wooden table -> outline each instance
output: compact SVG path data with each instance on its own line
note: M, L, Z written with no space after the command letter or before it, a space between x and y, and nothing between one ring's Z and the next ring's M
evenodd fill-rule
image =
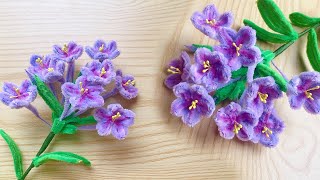
M0 82L11 81L19 83L26 78L24 70L29 64L30 54L45 54L51 52L52 44L61 44L73 40L83 45L90 45L98 38L109 40L116 40L122 53L115 61L116 66L137 77L137 86L140 91L139 99L131 102L112 98L106 103L119 102L136 112L136 123L130 130L128 138L123 141L118 141L111 137L100 137L94 132L81 132L71 136L64 135L58 136L48 150L53 151L71 151L87 157L93 164L92 168L77 166L68 166L62 163L49 163L33 170L28 179L146 179L169 178L198 179L202 178L219 179L291 179L319 179L320 175L320 131L320 118L309 114L302 110L295 111L290 109L287 98L277 101L276 106L287 127L280 137L280 143L277 148L271 149L250 143L245 143L235 140L230 141L222 139L218 134L217 128L211 119L204 120L193 129L187 127L169 113L171 103L174 97L171 92L162 85L165 74L164 67L170 59L178 56L185 44L198 43L208 44L214 42L195 29L189 20L192 13L203 9L206 4L214 3L220 11L232 11L235 16L235 28L241 26L243 18L248 18L266 28L257 10L255 0L220 0L206 1L184 0L163 0L151 1L139 0L107 1L89 0L91 1L75 0L40 1L32 0L30 1L1 1L0 13ZM29 164L48 133L48 128L34 117L27 109L17 111L0 104L0 127L14 138L24 155L25 168ZM299 41L274 61L291 77L305 70L298 53ZM294 11L298 11L319 17L320 0L301 1L297 0L292 1L276 0L286 15ZM15 179L10 151L4 141L0 139L0 179ZM50 110L39 97L34 103L44 118L50 119ZM79 68L90 60L85 54L76 67ZM265 48L275 49L279 46L261 45Z

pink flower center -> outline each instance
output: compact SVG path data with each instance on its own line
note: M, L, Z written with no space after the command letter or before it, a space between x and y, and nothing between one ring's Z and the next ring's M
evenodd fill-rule
M180 69L173 66L171 66L166 70L170 73L175 74L181 74L181 70Z
M316 87L311 88L305 91L305 94L308 99L314 100L313 95L311 92L308 91L311 91L320 89L320 86L316 86Z
M243 126L239 123L237 122L235 122L234 125L233 131L235 134L239 134L238 133Z
M232 44L236 49L237 56L240 56L240 52L239 52L242 47L242 43L241 45L240 43L238 47L234 41Z
M112 116L112 121L114 121L119 118L121 117L121 116L120 112L117 112L116 114Z
M267 103L268 95L269 94L263 94L265 93L258 92L258 96L259 96L261 102L266 103Z
M268 137L270 137L270 134L271 136L273 132L267 127L265 125L262 131L262 133L266 135L266 137L270 138Z
M199 100L196 100L192 101L190 107L189 105L189 110L196 109L198 101Z
M214 26L216 22L215 18L214 20L213 18L212 20L206 19L206 23L212 26Z
M203 66L204 70L203 68L202 72L205 73L209 70L211 66L209 60L207 60L203 62Z

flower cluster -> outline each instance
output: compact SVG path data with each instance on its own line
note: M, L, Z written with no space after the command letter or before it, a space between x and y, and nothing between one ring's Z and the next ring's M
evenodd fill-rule
M282 77L277 76L275 71L270 68L270 60L266 56L267 51L263 51L256 46L256 31L248 26L241 27L238 31L230 28L233 20L231 13L225 13L220 15L214 5L209 5L201 12L196 12L192 15L191 20L195 27L203 33L218 42L216 46L194 44L190 45L186 45L188 51L195 56L193 62L188 53L182 52L179 58L170 62L167 68L169 74L165 80L165 85L170 89L172 89L177 98L172 102L171 109L171 113L177 117L181 117L183 122L191 127L195 126L204 117L208 118L212 116L216 105L225 100L231 100L230 104L218 110L214 120L222 137L227 139L231 139L235 137L243 141L250 141L254 143L259 143L267 147L275 147L279 141L278 135L284 130L284 123L277 115L274 105L275 100L281 98L285 91L289 97L291 108L298 108L302 106L310 113L320 113L320 73L314 72L305 72L289 81ZM287 85L280 84L284 81Z
M86 47L85 51L92 60L82 68L76 78L75 67L75 62L78 62L83 52L83 47L74 42L70 42L62 46L54 45L52 53L44 56L40 55L32 55L30 59L30 65L26 71L31 80L26 80L19 86L12 83L4 83L3 90L0 94L0 99L3 103L11 108L20 108L25 107L32 111L39 118L50 126L53 126L54 121L64 121L67 123L72 122L71 118L79 118L80 115L91 109L96 109L93 118L97 125L83 123L78 125L77 129L82 130L97 130L99 135L104 136L111 134L116 138L120 140L125 138L128 133L128 128L133 125L135 114L130 110L125 109L119 104L109 104L107 108L103 108L106 99L117 94L119 94L128 100L137 97L138 91L135 85L135 80L133 76L129 75L122 75L121 70L116 70L112 61L120 54L115 41L106 42L102 40L97 40L92 47ZM37 95L37 88L42 98L46 101L53 101L49 98L52 94L55 102L47 102L50 108L53 106L63 107L62 113L56 114L52 124L42 119L36 109L31 104L35 99ZM49 92L45 91L36 80L38 79L47 87ZM112 81L115 87L106 93L107 86L111 85ZM62 97L57 93L62 92ZM61 87L61 91L56 89Z

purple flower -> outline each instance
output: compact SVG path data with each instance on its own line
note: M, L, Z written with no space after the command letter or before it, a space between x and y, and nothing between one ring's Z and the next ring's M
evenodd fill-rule
M104 102L104 100L100 94L100 93L104 91L103 87L99 85L91 85L84 76L80 76L76 81L75 84L68 82L63 84L61 88L62 89L62 93L66 99L67 100L68 100L71 105L71 109L74 110L84 111L90 108L94 108L103 106Z
M125 75L123 76L121 71L119 69L116 74L115 83L116 83L116 87L118 90L121 96L122 96L127 99L132 99L138 96L138 90L135 86L136 83L134 77L131 75Z
M53 47L53 51L55 55L58 59L68 63L72 63L73 62L81 56L83 51L83 47L79 45L77 45L74 41L73 43L72 41L67 44L64 44L63 47L62 47L58 45L54 45Z
M183 51L178 59L175 59L170 62L168 66L167 72L171 73L170 74L166 79L165 81L165 85L169 88L171 89L176 85L183 81L188 81L189 79L189 70L191 65L191 61L189 55L185 52Z
M267 111L263 113L261 117L260 116L258 124L254 129L254 135L252 139L250 140L255 143L259 142L263 145L267 147L275 147L278 143L279 140L278 135L282 132L284 128L284 124L282 120L276 115L275 110L272 110L268 112Z
M31 81L27 80L24 80L20 86L20 87L12 83L7 83L5 82L3 86L3 92L0 92L0 99L3 103L11 108L16 109L29 106L31 102L33 102L35 99L37 95L37 90L36 86L32 85Z
M215 121L217 125L221 136L226 139L231 139L236 135L239 139L243 141L247 141L251 139L253 136L253 129L257 124L258 120L255 114L252 110L248 109L246 110L242 110L241 106L236 103L232 102L227 106L218 110Z
M82 68L81 71L82 75L87 77L87 80L91 82L91 83L105 85L109 84L115 77L115 73L113 64L109 61L100 62L97 60L93 60L92 62L87 65L87 66Z
M51 55L48 55L44 57L37 55L32 55L30 59L30 64L32 65L28 68L28 72L32 74L37 75L40 79L46 83L53 83L63 78L64 74L65 66L64 62L58 61Z
M274 108L273 107L273 101L278 98L282 97L282 92L278 86L275 82L273 78L269 76L270 77L257 78L252 81L246 89L243 94L240 100L241 104L246 108L249 108L255 111L259 117L263 112L265 109L265 111L269 111Z
M204 87L200 85L194 85L190 86L187 82L182 82L174 87L173 90L174 94L178 97L174 100L171 105L171 113L176 116L178 117L182 117L182 121L186 124L191 127L195 126L200 120L203 116L205 117L209 117L213 114L215 107L215 103L213 99L208 93Z
M120 55L120 51L117 49L117 45L115 41L111 41L107 43L105 41L101 40L97 40L94 44L94 46L92 47L87 46L85 49L86 52L92 59L97 60L103 61L107 59L111 60L116 58L116 57Z
M315 114L319 114L320 112L320 73L318 72L304 72L299 75L294 77L293 78L289 83L288 86L287 96L288 95L290 106L295 109L301 108L302 104L306 110L310 113Z
M215 49L215 50L220 52L225 55L225 56L228 60L228 64L231 68L233 71L238 70L241 66L245 66L246 67L251 66L257 63L262 59L260 50L256 47L254 46L256 42L256 31L251 28L247 26L244 26L237 32L231 29L226 30L226 29L222 30L219 37L219 40L221 44L213 48Z
M217 52L212 52L206 48L199 48L195 53L195 62L196 63L191 66L191 77L193 81L199 84L203 84L209 92L210 92L216 89L219 85L224 84L225 84L230 80L231 76L231 70L229 66L227 65L227 61L221 53Z
M201 14L201 12L196 12L192 15L191 20L194 26L203 33L208 36L212 38L217 38L218 34L219 36L219 31L223 28L227 28L231 26L233 19L232 14L229 12L225 13L220 16L215 6L213 5L207 5Z
M116 138L120 140L122 140L127 136L128 132L128 128L134 124L134 121L135 115L131 110L125 109L119 104L111 104L106 108L101 108L97 109L94 115L94 117L97 121L97 123L96 127L97 131L100 136L107 136L111 134Z

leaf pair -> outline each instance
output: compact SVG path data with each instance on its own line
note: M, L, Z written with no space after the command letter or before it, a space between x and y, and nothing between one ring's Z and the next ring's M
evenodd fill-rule
M286 18L280 9L274 2L273 0L258 0L257 3L258 8L261 15L263 19L270 29L278 33L276 33L270 32L260 27L251 21L246 19L243 21L245 25L247 25L251 27L256 30L256 32L257 38L263 41L273 43L285 43L287 42L296 40L298 38L298 34L293 28L289 21Z
M78 164L82 163L86 166L91 166L91 165L90 161L83 157L79 155L69 152L54 152L50 153L46 153L33 159L33 165L36 167L38 167L43 164L50 161L59 161L68 163L73 164Z

